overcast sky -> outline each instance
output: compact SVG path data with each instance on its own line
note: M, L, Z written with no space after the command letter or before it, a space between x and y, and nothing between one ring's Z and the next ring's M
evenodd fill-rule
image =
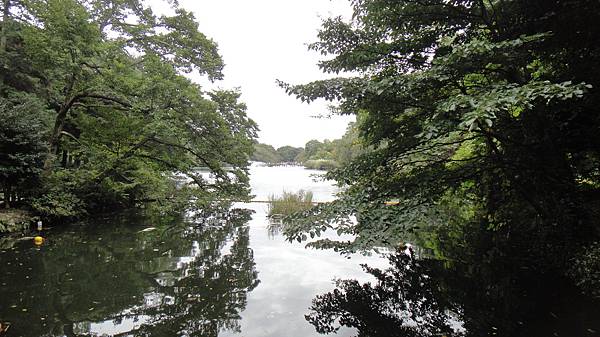
M195 14L201 31L218 43L220 53L225 63L224 80L216 83L216 87L227 89L241 87L242 99L248 106L248 115L260 125L259 141L279 147L285 145L302 146L310 139L339 138L344 132L350 117L335 117L331 119L319 119L310 117L327 113L326 102L316 102L309 105L287 95L275 82L276 78L294 84L306 83L313 80L332 77L321 72L316 65L321 56L317 53L308 51L305 44L316 41L316 35L321 23L321 18L340 15L348 16L350 12L348 0L180 0L180 5ZM208 83L200 80L202 84Z

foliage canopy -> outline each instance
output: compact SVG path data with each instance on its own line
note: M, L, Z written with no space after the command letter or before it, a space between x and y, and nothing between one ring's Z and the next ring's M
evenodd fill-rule
M395 245L421 229L453 226L457 223L471 223L481 230L495 233L490 250L513 255L514 261L546 261L536 266L564 266L577 246L598 238L598 208L600 181L599 95L598 88L600 52L598 45L600 5L597 1L523 1L353 0L354 15L349 22L336 18L324 20L318 41L309 46L327 58L318 64L324 72L334 74L351 71L353 76L336 77L301 85L280 84L289 93L307 102L320 98L339 102L336 112L360 115L359 132L369 151L328 176L346 187L336 202L318 207L302 215L286 230L290 240L317 235L329 228L355 236L351 242L319 241L313 245L345 251ZM389 200L399 201L394 207L384 205Z
M20 123L33 129L27 146L14 150L16 158L30 158L3 166L3 171L31 172L29 179L43 179L42 188L29 189L19 180L9 179L18 191L17 201L23 199L43 212L50 212L58 202L82 203L84 209L135 205L144 200L159 200L183 206L193 202L205 205L214 199L241 198L248 194L247 162L257 130L256 124L245 115L246 106L239 102L239 92L226 90L206 92L182 74L196 72L213 80L222 78L223 63L215 42L199 32L193 15L169 1L172 15L157 15L142 1L77 0L23 1L3 0L2 45L0 52L2 108L13 106L29 112L14 112L19 120L14 123L8 118L2 118L3 135ZM63 216L75 215L81 210L71 209L54 215ZM16 141L3 136L3 147ZM2 188L12 190L5 178ZM177 182L191 181L194 186ZM198 168L208 169L203 175Z

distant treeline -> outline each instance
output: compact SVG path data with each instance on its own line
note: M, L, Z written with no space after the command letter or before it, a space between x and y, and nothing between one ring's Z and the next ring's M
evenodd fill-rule
M348 162L364 151L359 139L355 123L350 123L345 134L340 139L319 141L314 139L307 142L304 147L281 146L277 149L270 145L261 143L254 144L254 153L250 160L272 164L287 162L292 162L299 163L309 168L326 170L334 168Z

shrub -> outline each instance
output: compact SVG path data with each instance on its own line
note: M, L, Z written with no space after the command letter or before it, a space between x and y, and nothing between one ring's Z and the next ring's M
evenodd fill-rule
M82 172L77 172L70 170L57 170L42 179L37 195L30 200L30 206L34 212L44 218L54 221L70 218L76 218L86 214L85 201L81 194L82 186L87 186L86 182L91 178Z
M32 208L38 213L45 217L57 219L77 217L85 214L84 204L78 197L68 191L60 190L55 190L34 199L32 203Z

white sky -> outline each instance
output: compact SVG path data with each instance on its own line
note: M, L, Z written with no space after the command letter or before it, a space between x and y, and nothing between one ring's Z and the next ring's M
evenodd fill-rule
M310 117L328 113L325 101L306 104L288 95L276 85L275 80L279 79L291 84L300 84L332 76L320 72L316 64L321 57L318 53L308 51L306 45L317 40L316 35L321 23L321 18L340 15L349 16L351 12L348 0L180 0L180 6L194 13L199 24L199 30L217 42L219 51L225 62L224 79L211 86L226 89L241 87L242 99L248 106L248 115L260 126L259 141L278 147L285 145L302 146L310 139L340 138L352 117L314 118ZM194 78L206 88L208 81Z

